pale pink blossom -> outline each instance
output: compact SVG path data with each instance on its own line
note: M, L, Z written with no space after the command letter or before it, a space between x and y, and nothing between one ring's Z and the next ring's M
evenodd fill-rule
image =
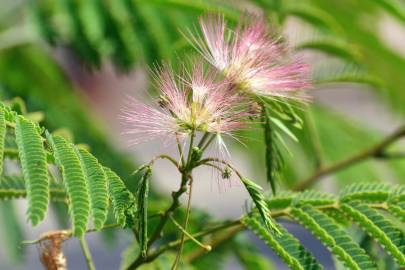
M191 36L191 40L194 45L206 60L223 74L230 81L235 85L237 89L246 91L261 96L265 96L269 98L282 98L301 99L305 98L301 90L310 87L309 79L309 70L307 65L303 64L299 58L289 54L287 47L268 27L264 19L258 19L250 18L239 23L235 30L229 29L222 16L217 16L199 20L202 32L202 37Z
M223 143L221 135L226 134L231 135L232 131L243 128L245 124L245 119L250 115L244 111L244 98L227 90L228 84L215 81L216 75L212 72L204 72L203 65L197 65L190 74L184 78L176 77L169 67L161 68L156 77L157 85L161 94L160 100L156 106L149 106L134 99L130 98L128 104L122 111L121 118L124 122L126 126L126 134L133 135L131 141L133 144L158 138L165 140L179 136L184 139L188 134L195 132L206 132L214 134L218 136L219 146L223 148Z

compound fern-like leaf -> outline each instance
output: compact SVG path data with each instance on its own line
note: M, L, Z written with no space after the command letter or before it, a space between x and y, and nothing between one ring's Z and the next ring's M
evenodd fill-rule
M105 172L107 177L108 189L109 197L110 197L114 214L117 221L122 227L129 228L133 228L135 220L136 206L135 199L131 192L127 189L124 183L110 168L104 167Z
M361 183L359 184L354 184L344 187L341 191L339 195L341 201L348 201L359 200L371 202L381 202L386 201L390 194L391 190L391 186L386 184L380 183L372 183L374 184L366 183Z
M27 216L34 226L44 219L49 201L49 186L46 155L44 148L42 139L35 124L19 115L16 119L15 135L23 174L26 185L28 202Z
M273 195L277 194L276 193L276 183L278 179L283 162L275 141L274 131L272 125L272 124L267 112L268 109L264 106L262 107L263 113L262 117L263 121L263 125L265 144L265 150L266 170L267 180L271 187Z
M72 144L68 143L64 138L60 136L47 134L48 141L50 142L55 155L56 164L58 165L62 173L63 180L69 199L69 208L72 219L73 234L79 238L83 236L86 230L90 211L88 190L83 170L78 156L77 156Z
M388 211L393 215L403 222L405 222L405 187L403 186L399 186L393 190L388 199Z
M24 180L23 178L15 176L3 176L0 182L0 200L8 200L22 198L26 197L27 194L25 185Z
M355 222L380 244L401 266L405 266L405 233L401 229L397 227L388 219L376 210L363 203L356 201L341 204L341 208L344 213Z
M77 151L80 158L81 163L83 170L85 174L87 186L89 191L90 203L94 226L95 226L96 230L100 230L104 224L107 217L108 208L108 204L107 181L106 176L102 166L94 156L87 151L83 149L78 149Z
M8 176L3 176L0 182L0 199L1 201L5 200L9 200L22 198L26 198L27 194L27 189L23 177L18 175L6 175ZM66 193L62 185L58 183L50 182L50 187L49 191L50 195L50 200L56 202L66 202Z
M3 106L0 106L0 176L2 175L3 171L3 166L4 152L6 133L6 125L5 112Z
M151 174L151 168L147 167L142 177L138 187L137 194L137 211L138 227L139 239L141 251L144 257L146 255L147 245L147 235L148 203L149 181Z
M365 252L358 245L334 220L313 207L314 206L306 205L301 207L292 208L291 213L292 217L295 219L306 228L314 235L324 243L337 258L339 260L349 269L358 270L377 269L375 264Z
M259 213L262 218L264 223L268 229L278 234L280 234L280 233L274 221L271 217L271 214L264 197L262 193L262 188L258 185L246 178L242 178L241 180L253 201Z
M296 195L292 202L292 206L293 205L309 204L313 206L328 205L333 204L336 202L336 198L333 194L324 193L314 190L306 190Z
M298 239L297 239L281 226L277 225L278 229L281 233L281 235L277 235L269 233L267 229L254 217L245 217L242 222L254 233L261 239L271 248L275 251L280 258L293 270L309 270L324 269L316 260L311 253L306 250L300 243Z

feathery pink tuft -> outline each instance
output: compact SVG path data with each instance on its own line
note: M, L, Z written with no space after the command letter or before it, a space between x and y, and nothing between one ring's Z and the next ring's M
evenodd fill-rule
M245 127L246 118L252 114L244 111L245 98L232 92L227 89L229 85L224 82L215 82L216 74L213 72L204 72L203 64L197 64L188 78L181 78L177 79L171 70L167 67L161 68L159 72L156 76L158 87L162 94L161 97L160 107L151 107L131 98L126 108L122 110L121 118L127 126L126 134L136 135L131 141L133 144L158 138L172 138L170 135L183 137L193 131L208 132L218 135L225 134L229 134L233 131Z
M302 90L310 87L309 76L309 68L296 57L288 55L288 50L284 43L271 32L264 19L258 19L253 22L253 18L250 18L250 22L246 24L240 23L234 31L228 28L223 18L219 16L200 20L201 30L202 28L203 38L191 38L197 49L207 61L226 76L229 81L237 85L241 89L251 92L255 94L272 98L283 97L283 98L304 99L304 95L300 95Z

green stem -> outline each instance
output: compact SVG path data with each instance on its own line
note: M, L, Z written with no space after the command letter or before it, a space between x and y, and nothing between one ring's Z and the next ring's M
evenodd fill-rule
M87 266L89 270L95 270L95 266L88 246L84 236L81 238L80 239L80 244L84 255L86 260Z
M182 231L183 234L188 237L188 239L192 240L193 241L199 246L209 251L212 248L209 246L205 245L199 241L192 235L183 228L171 215L170 218L171 220L177 228ZM183 242L187 239L181 239L179 243Z
M143 258L142 257L138 257L131 265L128 269L134 269L141 265L152 261L158 257L163 253L168 250L176 247L180 245L181 241L182 240L177 240L170 242L167 244L158 248L154 252L147 254L147 256ZM241 226L241 221L239 220L234 220L236 221L228 222L224 223L213 227L213 228L208 229L192 235L195 238L201 237L212 234L218 231L229 228L237 226ZM191 239L188 237L183 241L188 241Z
M181 147L180 141L177 133L176 136L176 140L177 146L181 160L181 164L184 166L185 164L183 152L182 145Z
M161 159L165 159L171 162L175 167L180 168L180 164L173 158L171 156L164 154L160 154L162 155L159 155L154 158L149 162L149 166L152 166L156 160Z
M195 134L193 130L190 135L190 142L188 152L187 162L186 165L186 169L190 169L188 167L190 166L191 162L193 147L194 142L194 138Z
M180 204L179 199L184 192L186 192L187 175L184 173L182 173L182 179L180 187L177 191L172 193L172 203L169 207L162 215L160 221L151 237L148 242L148 246L151 246L161 235L163 229L169 217L174 211L176 209L180 206Z
M276 182L275 173L277 170L276 166L273 166L277 163L275 161L274 144L273 133L274 133L268 113L267 109L264 103L261 103L262 111L262 117L263 123L262 123L264 134L265 153L266 169L267 182L271 185L272 194L275 195L276 193Z
M202 148L202 147L209 136L210 134L209 132L205 132L203 136L198 144L198 147L201 148Z
M203 152L205 151L215 138L217 136L214 134L212 134L208 141L201 149Z
M189 187L189 193L187 205L185 220L183 228L184 228L184 230L182 234L180 244L176 258L172 267L172 270L176 270L180 261L184 245L184 242L187 229L188 225L191 208L192 189L193 185L193 180L194 179L190 178Z
M239 226L236 226L230 229L226 233L222 234L218 237L217 237L210 242L209 245L213 248L217 247L235 236L238 233L245 229L244 225L240 224ZM190 263L194 261L200 257L206 254L207 252L206 250L201 248L191 253L185 260Z

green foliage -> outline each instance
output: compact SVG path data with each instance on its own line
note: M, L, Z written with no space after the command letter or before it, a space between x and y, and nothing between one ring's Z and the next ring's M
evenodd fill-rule
M18 175L6 175L8 176L3 176L0 182L0 200L2 201L6 200L10 200L22 198L27 198L27 190L24 178ZM50 200L53 202L60 202L67 203L66 193L62 184L51 181L49 185Z
M47 161L42 139L37 128L34 123L20 116L16 117L16 125L15 130L16 142L18 147L19 157L21 161L22 170L26 184L27 190L27 195L29 207L27 212L28 218L34 226L44 219L49 201L49 187Z
M388 219L381 214L376 210L358 201L353 201L353 202L342 204L342 208L343 212L355 222L359 224L372 238L379 242L384 249L397 261L399 265L405 265L405 235L402 229L396 226Z
M264 105L262 109L263 120L263 124L265 148L266 171L267 175L267 180L270 184L273 194L276 194L276 184L279 180L280 172L283 166L283 161L282 156L278 147L276 140L276 136L272 121L269 115L268 110Z
M405 198L404 200L405 193L405 189L403 186L399 186L390 194L388 202L388 210L391 214L395 216L403 222L405 222Z
M267 229L277 234L281 233L275 225L274 221L272 220L270 211L267 205L263 194L262 193L262 188L255 183L246 178L242 178L241 180L253 201L265 225Z
M100 230L105 222L107 217L108 207L107 179L104 171L102 166L94 156L84 149L80 148L76 151L78 151L78 155L80 159L82 167L85 173L86 181L90 196L90 204L93 220L94 225L97 230Z
M325 244L337 258L338 260L342 261L345 266L350 269L356 269L360 270L369 269L376 269L375 265L362 249L352 239L348 233L347 233L335 223L333 219L330 218L321 212L315 209L311 206L305 206L300 208L293 208L291 212L292 216L305 227L309 230Z
M104 58L109 58L122 69L127 69L141 59L150 62L163 58L171 58L176 48L183 48L184 41L176 32L191 25L197 14L211 12L223 12L228 19L239 20L239 6L230 8L225 4L213 1L161 0L145 1L125 0L56 1L46 1L32 2L31 6L40 34L53 45L61 44L70 46L85 63L97 68ZM265 15L278 17L283 24L289 16L294 16L305 22L315 31L323 34L298 45L298 49L322 52L342 62L338 69L328 57L325 64L314 71L315 84L343 82L354 82L371 85L377 93L400 112L404 113L405 83L403 74L404 58L389 46L375 31L379 28L383 11L403 23L405 17L404 7L398 0L334 0L272 1L256 0L248 3L255 9L259 5ZM346 264L354 269L369 266L350 235L345 232L338 221L350 217L385 248L390 253L394 254L398 264L403 262L402 236L389 218L391 214L404 223L405 207L402 190L397 193L388 185L367 185L350 185L340 192L339 197L312 191L296 194L282 191L277 197L267 200L268 208L281 210L301 218L307 227L324 242ZM93 153L102 160L109 160L115 164L119 163L110 150L105 150L106 144L91 132L87 132L80 110L71 109L77 101L52 95L64 79L52 72L52 60L44 61L45 54L21 49L2 55L0 61L0 76L2 86L25 94L29 88L29 100L35 109L46 99L45 106L55 128L62 118L71 123L75 134L82 134L81 141L91 141L98 146ZM362 125L353 125L351 121L314 106L315 132L319 133L321 158L311 145L315 137L307 128L292 136L299 138L301 143L292 147L294 157L286 156L287 168L281 172L287 186L311 172L319 157L326 163L338 160L367 146L379 136ZM91 186L96 176L91 177L87 174L83 159L80 158L85 184L95 225L99 229L105 218L106 196L112 200L112 208L119 223L126 227L134 223L135 200L116 174L108 169L103 173L96 159L92 159L92 166L96 165L99 178L108 175L108 197L103 183L103 192ZM392 162L379 163L377 168L375 161L369 161L336 174L337 184L375 179L400 183L405 179L403 165ZM269 174L278 171L274 163L277 157L274 141L276 133L265 129L267 152L268 178L274 190L274 175ZM21 182L4 178L0 184L0 199L6 199L27 196L22 190ZM258 186L248 180L244 182L261 215L269 214ZM12 148L4 149L2 116L0 110L0 153L13 158L20 157L23 168L23 157ZM98 210L94 206L99 198L103 205ZM387 173L381 168L393 170L388 181ZM51 182L50 199L55 198ZM48 153L48 162L52 163L53 155ZM65 111L77 112L64 117ZM378 207L389 211L382 215ZM60 193L62 199L72 194ZM328 237L336 230L339 236ZM256 230L274 237L266 231ZM251 161L257 164L257 156ZM264 228L255 217L254 221ZM1 155L0 166L4 162Z
M371 184L365 183L360 184L355 184L349 185L345 187L340 191L339 196L341 201L350 201L358 199L359 200L366 200L372 202L382 202L387 200L389 196L392 191L392 186L385 184L381 183Z
M82 166L81 167L80 161L72 145L66 141L62 136L53 136L48 133L47 138L55 154L56 163L61 170L68 196L69 196L69 208L72 218L73 232L76 237L82 237L86 231L88 219L90 212L88 190Z
M296 270L313 269L323 269L322 267L316 260L311 253L308 252L299 242L299 241L286 230L279 225L277 225L280 235L276 235L268 232L265 228L257 219L251 217L247 217L242 220L246 227L254 233L266 243L269 247L273 249L278 256L292 269Z
M172 9L170 6L162 7L151 2L128 0L114 0L100 1L90 0L79 4L68 1L41 1L31 6L32 21L41 35L52 44L65 44L71 47L84 62L94 67L100 67L102 57L110 57L116 65L122 69L127 70L137 61L146 61L151 63L158 59L167 59L172 56L171 51L176 41L181 38L177 30L185 27L184 22L191 25L188 20L176 20L167 18L168 14ZM63 22L64 28L59 27L58 20ZM170 21L171 26L167 28L167 21Z
M36 124L1 103L8 126L15 131L15 136L11 133L7 136L7 140L15 138L15 142L10 144L11 148L7 152L4 147L2 153L6 153L9 158L20 160L24 180L17 175L5 175L0 183L0 200L6 200L27 197L29 204L27 215L34 225L44 218L50 200L57 202L62 202L68 204L73 226L73 234L81 238L87 229L88 217L92 213L95 229L100 230L106 221L109 200L112 200L112 208L121 226L126 227L132 227L134 223L135 200L120 178L109 169L102 166L96 158L87 151L68 142L62 137L58 135L52 135L46 130L46 139L41 136L43 130ZM63 185L55 175L48 173L48 167L54 163L60 168ZM52 153L44 149L44 142L51 147ZM13 149L14 145L18 146L18 151Z
M380 184L353 184L341 192L340 196L309 190L298 193L281 193L267 201L269 207L273 216L288 216L295 220L308 230L322 242L340 262L349 269L377 269L376 263L356 241L354 236L349 233L344 226L352 225L349 223L343 223L338 219L348 220L360 226L362 230L370 236L371 240L378 242L397 262L399 266L405 265L403 260L405 245L405 235L398 222L384 212L392 207L398 207L405 202L403 186L397 187ZM301 245L298 239L290 234L278 224L276 224L281 232L281 236L270 233L266 230L257 214L250 214L241 221L279 255L281 259L293 269L317 269L312 267L318 267L316 260L307 258L313 258Z
M134 197L130 191L126 189L124 182L111 170L108 168L104 167L105 172L108 180L108 190L112 205L114 214L117 221L122 227L126 227L131 228L134 224L136 208L136 202Z
M0 107L0 176L2 175L3 171L3 165L4 151L6 135L6 125L5 112L3 107Z
M138 221L138 227L137 225L139 238L141 252L144 257L146 255L148 238L147 236L148 234L147 230L148 226L147 219L148 221L148 204L149 182L152 172L150 167L146 167L143 175L139 184L138 189L136 193L137 205L137 210L136 214Z
M23 178L14 176L3 176L0 182L0 196L1 200L8 200L15 199L24 198L27 196L27 192Z

